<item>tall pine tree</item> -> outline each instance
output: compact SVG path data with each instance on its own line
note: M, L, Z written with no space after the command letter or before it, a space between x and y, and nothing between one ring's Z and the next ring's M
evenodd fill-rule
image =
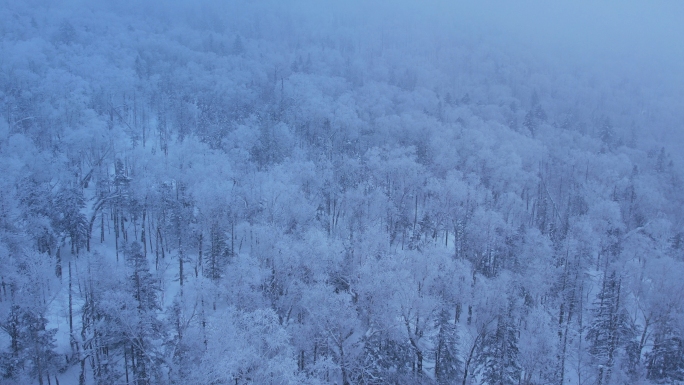
M510 306L507 313L499 315L496 330L486 336L480 349L480 353L478 357L478 370L482 378L483 384L494 385L512 385L520 383L521 369L518 360L518 340L519 332L512 311L514 307Z
M602 288L598 296L597 307L593 310L594 318L586 335L591 344L589 351L598 364L597 385L607 384L620 349L634 336L634 328L631 324L627 313L621 303L621 281L613 270L609 276L605 275L603 281Z
M462 378L462 369L463 364L458 353L458 346L459 342L457 326L451 322L451 318L447 309L442 309L436 321L436 327L438 332L435 338L434 358L435 362L435 378L438 384L443 385L456 383L457 379Z

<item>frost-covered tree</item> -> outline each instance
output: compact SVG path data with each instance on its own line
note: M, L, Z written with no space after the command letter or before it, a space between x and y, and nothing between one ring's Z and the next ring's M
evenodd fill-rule
M521 370L519 361L518 338L518 331L515 320L509 310L509 314L503 314L498 316L495 329L484 338L479 348L478 359L478 371L484 383L493 385L498 384L516 384L520 383L521 377Z
M619 357L623 352L621 351L635 335L634 327L625 311L621 296L622 281L613 270L610 274L606 273L603 278L601 290L597 296L596 306L593 310L594 317L588 329L586 337L590 343L589 352L595 360L598 373L596 381L600 384L609 383L612 372Z
M560 56L535 47L539 39L521 49L519 33L506 33L515 23L499 23L495 37L484 19L468 15L478 8L419 3L275 1L243 2L138 1L100 2L84 8L72 2L0 1L0 333L0 383L72 382L105 384L306 383L316 384L553 383L652 383L681 381L681 288L684 210L681 144L680 74L631 55L613 56L625 43L582 58L559 42ZM644 57L655 58L663 45L652 44ZM563 15L595 15L601 7Z
M457 326L452 321L451 314L444 308L440 313L436 321L437 334L434 343L434 376L439 385L454 383L463 378L461 370L463 366L458 349L459 345L459 339Z

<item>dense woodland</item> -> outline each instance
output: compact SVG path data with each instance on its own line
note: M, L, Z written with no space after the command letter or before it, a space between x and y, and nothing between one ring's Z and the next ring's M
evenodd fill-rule
M236 1L213 4L105 2L72 7L47 1L1 1L0 17L0 384L355 384L671 384L684 382L684 173L681 166L682 90L664 76L616 61L592 67L504 42L504 37L453 25L444 17L352 1L350 8L303 1Z

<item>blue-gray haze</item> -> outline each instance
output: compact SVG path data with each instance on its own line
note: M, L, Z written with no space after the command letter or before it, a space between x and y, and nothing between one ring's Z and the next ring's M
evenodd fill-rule
M540 1L236 0L208 1L0 0L0 384L198 384L528 384L684 384L684 153L684 3L672 0Z

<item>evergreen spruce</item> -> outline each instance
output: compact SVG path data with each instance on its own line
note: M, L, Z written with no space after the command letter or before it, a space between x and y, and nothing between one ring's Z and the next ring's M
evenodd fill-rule
M587 338L590 342L589 352L596 361L598 368L598 377L597 384L602 385L608 382L620 348L624 347L634 334L634 327L630 324L628 316L621 304L621 282L614 271L610 275L604 277L601 291L598 295L597 307L593 310L594 319L589 328Z
M435 325L438 332L434 342L435 378L438 384L443 385L456 383L457 379L462 378L462 370L463 364L458 353L458 346L459 342L457 326L451 322L451 318L447 310L443 309L440 313Z
M521 369L518 360L518 337L519 333L513 317L510 310L508 314L504 314L499 316L495 332L488 334L483 342L479 356L478 363L478 372L480 373L483 383L489 385L516 385L520 383Z

